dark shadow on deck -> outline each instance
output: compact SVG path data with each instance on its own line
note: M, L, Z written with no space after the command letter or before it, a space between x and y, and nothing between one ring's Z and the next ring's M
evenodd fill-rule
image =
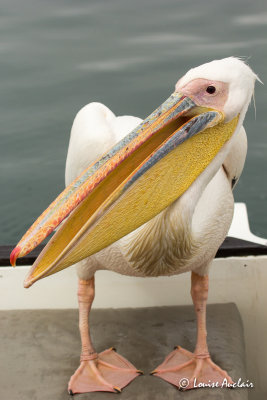
M252 256L267 255L267 246L239 239L232 237L226 237L226 238L217 252L215 258L239 257L244 256ZM32 265L44 247L44 245L40 245L29 254L24 257L17 260L17 266L24 265ZM9 260L10 254L13 249L16 245L7 245L5 246L0 246L0 266L10 266L10 262Z

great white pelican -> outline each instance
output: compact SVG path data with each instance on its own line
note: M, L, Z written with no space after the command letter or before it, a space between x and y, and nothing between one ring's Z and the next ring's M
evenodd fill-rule
M11 254L11 263L15 266L16 259L27 254L60 225L37 259L25 280L24 287L29 287L39 279L55 273L76 263L79 280L78 294L81 341L81 364L70 380L68 388L70 393L97 391L118 392L141 372L112 348L97 354L90 337L88 318L95 293L94 276L97 270L105 269L132 276L147 277L178 274L191 271L191 293L197 319L197 342L193 353L177 346L152 373L177 386L181 378L187 378L189 382L186 389L192 388L194 379L202 383L226 381L232 385L231 377L211 360L206 339L206 305L208 294L209 267L231 224L234 204L232 189L241 174L246 156L247 142L243 122L253 93L256 75L241 59L230 57L220 60L215 60L189 70L176 84L174 93L145 120L129 116L116 116L103 104L91 103L80 110L73 122L66 165L66 188L36 221L23 237Z

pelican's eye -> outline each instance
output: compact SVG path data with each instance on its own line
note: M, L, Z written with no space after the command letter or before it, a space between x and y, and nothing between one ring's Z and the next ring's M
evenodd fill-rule
M206 89L206 92L209 94L213 94L217 91L216 90L215 86L210 85L210 87L209 85Z

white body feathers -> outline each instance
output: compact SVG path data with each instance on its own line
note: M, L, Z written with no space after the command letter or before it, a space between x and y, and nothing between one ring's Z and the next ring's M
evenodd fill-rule
M78 263L77 268L78 274L81 279L90 279L98 269L105 269L132 276L148 276L171 275L193 270L202 275L208 272L209 265L228 232L232 219L234 204L232 192L232 186L238 179L242 171L246 156L247 144L245 130L241 127L205 170L182 196L164 211L150 221L117 242L96 254ZM129 116L116 117L107 107L99 103L91 103L79 111L73 123L66 165L66 185L76 178L84 169L140 123L141 119Z

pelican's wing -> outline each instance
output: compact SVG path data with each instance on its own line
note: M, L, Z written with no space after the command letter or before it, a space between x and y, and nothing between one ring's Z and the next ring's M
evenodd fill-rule
M81 172L118 142L132 130L141 122L140 118L129 116L122 116L116 117L108 107L100 103L90 103L81 109L77 114L74 120L71 132L67 158L66 162L65 181L67 187Z
M247 136L243 125L238 132L237 132L233 138L231 147L227 156L223 163L224 169L233 190L240 177L245 163L247 151Z

